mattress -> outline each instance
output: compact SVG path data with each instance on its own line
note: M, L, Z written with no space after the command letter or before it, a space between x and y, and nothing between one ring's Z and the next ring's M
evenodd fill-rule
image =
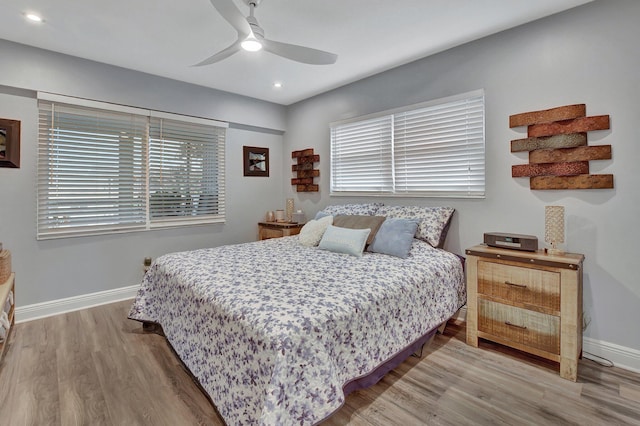
M341 407L345 397L344 386L356 379L365 377L450 317L465 303L465 284L460 258L415 238L408 258L404 259L383 254L366 252L359 257L304 246L293 236L250 243L169 254L158 258L146 275L129 314L130 319L159 323L172 347L206 392L227 424L316 424Z

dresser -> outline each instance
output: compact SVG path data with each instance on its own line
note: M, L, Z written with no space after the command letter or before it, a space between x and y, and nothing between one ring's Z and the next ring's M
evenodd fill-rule
M262 240L272 238L278 238L286 236L296 235L300 233L300 231L304 224L293 223L283 222L258 222L259 236L259 240Z
M543 251L529 252L489 247L485 245L477 245L466 250L467 284L467 344L477 347L480 338L512 347L560 363L560 377L573 381L577 380L577 365L582 349L582 279L584 255L572 253L551 256Z
M11 273L4 283L0 283L0 312L7 312L8 320L11 326L4 339L5 340L0 341L0 362L4 356L11 331L13 331L15 320L15 273Z

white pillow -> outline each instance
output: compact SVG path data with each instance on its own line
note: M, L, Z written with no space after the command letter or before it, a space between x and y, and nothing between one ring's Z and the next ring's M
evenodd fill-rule
M299 234L299 241L302 245L311 247L312 246L317 246L321 240L328 226L333 223L333 216L329 215L321 218L317 220L311 220L304 225Z

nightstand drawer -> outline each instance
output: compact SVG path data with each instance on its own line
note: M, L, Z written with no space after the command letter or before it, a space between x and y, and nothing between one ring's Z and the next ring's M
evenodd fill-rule
M281 229L263 228L260 231L260 239L262 239L279 238L283 236L283 232Z
M274 238L278 238L282 237L291 236L299 234L304 224L293 223L283 222L258 222L258 236L259 240Z
M478 331L484 332L508 342L512 342L555 354L560 354L560 321L559 317L501 304L478 298Z
M560 273L538 269L501 264L488 261L478 261L478 293L483 294L507 303L529 309L535 309L539 307L545 313L558 315L560 310Z

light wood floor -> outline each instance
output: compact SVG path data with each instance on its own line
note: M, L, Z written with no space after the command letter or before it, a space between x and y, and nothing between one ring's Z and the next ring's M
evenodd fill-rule
M16 325L5 358L0 366L0 425L219 425L223 423L212 406L161 336L143 332L140 324L126 319L131 301L113 304ZM616 368L604 368L589 360L580 360L578 384L559 378L555 364L489 343L482 344L480 350L464 344L464 325L450 324L443 335L437 336L422 359L412 357L375 386L349 395L346 404L324 424L331 425L522 425L607 425L640 424L640 375Z

